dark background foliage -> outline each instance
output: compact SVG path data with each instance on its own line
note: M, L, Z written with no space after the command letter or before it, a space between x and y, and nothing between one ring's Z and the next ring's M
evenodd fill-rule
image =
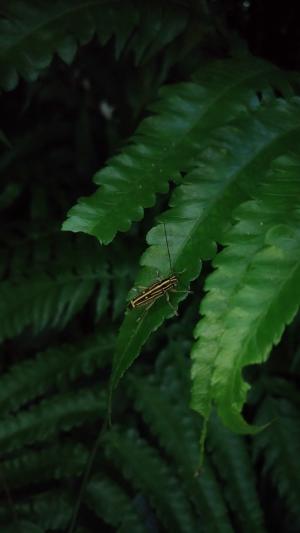
M93 237L61 233L60 229L67 212L79 197L91 194L95 190L91 177L107 160L121 149L148 112L147 106L156 98L160 85L187 80L194 70L211 59L220 59L246 50L285 69L300 70L300 46L298 20L293 2L257 1L187 1L173 3L187 10L190 18L185 31L168 44L138 62L136 52L128 45L117 59L115 37L102 45L96 36L79 48L71 64L66 64L56 54L35 82L21 80L13 90L0 93L1 129L8 141L1 143L0 244L3 305L1 319L5 333L1 347L2 399L0 394L1 423L0 511L1 531L67 531L75 516L77 531L282 531L298 531L300 512L296 497L300 495L299 464L299 336L299 319L289 327L267 364L248 368L249 380L255 383L246 414L252 420L259 415L257 405L266 401L271 418L276 415L282 418L282 431L270 441L262 435L257 441L232 435L215 420L207 445L207 463L203 480L197 485L198 438L201 422L188 408L188 355L199 304L189 299L180 306L180 320L173 319L150 338L142 357L116 391L113 412L114 425L99 444L84 492L80 492L84 471L106 416L106 400L103 392L109 380L114 341L125 310L127 293L134 281L140 256L145 247L145 234L152 227L156 215L167 206L166 196L160 195L155 206L145 211L145 218L126 233L119 234L110 246L102 249ZM161 428L159 416L148 409L142 390L148 390L148 399L157 400L157 414L165 408L170 417L170 427ZM201 293L204 278L213 268L208 264L199 280L194 282L192 290ZM37 316L27 323L28 301L37 308ZM191 502L201 496L204 502L199 514ZM1 17L10 19L9 6L1 5ZM176 407L173 420L169 410L172 403ZM23 312L22 328L16 323ZM180 454L182 449L187 456L186 464ZM137 470L147 473L141 479Z

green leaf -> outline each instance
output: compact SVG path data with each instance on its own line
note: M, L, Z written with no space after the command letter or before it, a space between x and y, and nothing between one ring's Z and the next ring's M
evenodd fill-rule
M172 316L179 302L185 298L187 294L189 281L196 278L202 265L199 257L190 257L191 250L194 244L198 244L198 236L194 234L194 242L188 241L179 223L172 220L168 224L167 217L163 217L166 223L169 246L173 263L180 273L179 278L178 292L170 292L171 307L163 296L159 299L149 308L145 307L141 309L127 310L116 343L110 387L111 394L126 370L138 355L143 345L150 335L154 331L163 323L164 319ZM148 241L151 245L142 258L141 263L148 266L140 272L136 285L147 286L156 281L155 274L156 268L163 278L169 273L170 267L163 225L157 225L148 235ZM202 254L206 253L206 257L212 257L214 253L214 245L210 243L203 243ZM188 247L187 254L183 256L185 243Z
M266 429L254 437L254 445L255 457L263 458L263 474L264 478L269 474L280 495L285 501L290 513L287 520L294 522L295 531L299 529L300 522L299 517L300 481L300 441L299 418L300 411L288 401L284 399L276 399L271 397L267 397L261 406L256 419L257 424L262 424L272 421Z
M153 380L139 379L132 377L129 381L134 394L136 406L152 432L158 437L163 447L171 457L175 464L185 490L194 504L196 510L202 518L205 532L225 533L233 531L230 522L223 497L208 458L206 459L204 468L198 474L199 460L199 425L194 414L189 408L188 403L184 402L180 387L175 399L169 399L169 390L175 386L172 382L168 382L168 390L153 383Z
M38 405L30 410L26 411L21 411L18 415L2 418L0 426L0 447L3 452L7 452L21 448L26 444L30 444L49 440L61 430L66 431L74 427L84 424L88 420L99 421L105 410L106 403L105 394L99 390L98 385L96 390L85 390L57 395L53 398L44 400Z
M255 114L219 130L210 139L213 147L203 151L201 159L192 171L186 175L184 184L175 190L169 204L173 207L159 219L165 222L173 268L179 279L178 290L183 292L171 293L170 299L174 309L186 295L190 282L199 275L202 260L214 257L216 242L221 242L224 231L230 222L233 209L249 196L256 189L270 162L281 150L298 143L300 111L298 100L290 102L280 101L261 107ZM117 339L111 382L111 392L117 385L121 377L139 354L142 346L153 332L168 318L175 313L162 296L150 309L127 311ZM148 235L149 248L141 260L141 264L145 266L135 285L148 286L155 281L155 271L159 271L162 277L170 275L170 267L164 231L162 225L154 228ZM211 405L209 377L213 367L213 357L208 349L202 354L202 340L196 343L192 356L194 360L193 374L195 382L193 406L207 418ZM218 343L214 330L207 329L207 336L211 333L212 343ZM237 280L235 272L231 278Z
M41 527L43 532L51 530L60 530L66 528L70 519L72 511L72 507L69 499L62 490L53 490L51 491L43 492L42 494L28 495L25 501L18 502L14 502L14 509L19 521L19 525L23 527L24 520L34 521L35 525ZM9 530L3 525L11 522L11 512L6 506L5 510L0 508L0 521L6 532ZM14 528L13 533L17 533L18 529L16 525ZM20 532L25 533L26 529L20 530Z
M80 444L69 443L65 444L60 442L59 444L48 446L40 450L29 451L25 451L12 459L2 461L2 471L6 481L10 489L23 487L27 485L30 478L30 483L36 484L51 480L57 480L80 476L83 472L88 458L88 450Z
M143 2L140 7L140 19L139 30L133 35L129 45L134 51L136 64L146 61L154 55L161 49L165 49L166 45L173 41L185 28L187 24L188 11L176 4L170 4L154 1L150 2Z
M97 516L115 528L119 527L117 531L125 533L144 533L145 531L142 521L134 507L134 502L131 502L129 497L121 486L103 475L100 477L94 477L89 483L87 487L85 500L89 508L94 511Z
M215 413L210 420L208 431L208 447L212 454L212 461L216 466L224 488L225 496L229 503L239 524L240 530L246 533L265 531L263 514L256 489L256 481L248 450L245 442L243 438L230 432L218 419Z
M33 359L28 359L20 363L10 367L9 371L0 377L0 413L3 414L10 411L15 411L28 402L42 396L47 392L55 387L62 387L69 381L73 381L84 375L91 375L95 369L105 366L110 359L114 344L112 335L105 335L107 336L99 335L90 337L80 344L72 345L63 345L56 348L51 348L39 354Z
M279 396L284 398L290 402L293 405L300 410L300 396L299 391L297 385L290 382L282 378L278 378L273 376L267 377L269 376L264 376L261 380L264 388L270 395L275 396Z
M159 2L144 3L140 5L131 0L125 0L113 2L103 2L103 0L61 0L60 2L48 3L37 1L13 0L2 9L3 16L0 20L0 85L6 90L12 90L17 86L19 75L30 81L36 80L42 70L49 66L55 52L67 63L71 63L76 53L78 46L87 43L96 33L101 44L105 44L111 37L115 36L116 55L119 56L127 44L128 49L133 51L137 62L148 59L172 41L185 29L187 21L187 11L184 7L163 5Z
M180 531L189 533L196 530L196 522L188 501L178 481L172 473L170 469L153 448L144 441L133 431L122 432L114 430L105 436L106 448L108 455L112 457L115 462L120 463L126 477L130 479L138 489L143 491L150 499L166 527L170 531Z
M146 118L138 128L129 145L118 155L109 160L108 165L94 176L94 182L100 186L92 196L80 199L77 204L68 212L68 218L63 225L63 229L76 232L82 231L96 237L101 243L108 244L118 231L127 231L133 221L140 220L143 216L144 209L154 205L156 193L167 193L169 180L178 179L178 173L187 171L194 163L200 151L208 142L210 132L215 128L259 106L259 102L255 90L283 83L284 77L272 65L250 57L247 61L226 60L214 62L203 68L198 83L182 83L163 88L160 92L161 99L150 108L156 114Z
M300 299L300 221L299 208L300 186L300 158L290 155L277 159L264 179L264 167L254 155L255 166L262 182L254 200L241 205L235 215L238 221L224 236L222 241L227 247L214 260L216 271L207 278L206 288L209 292L201 306L201 312L205 317L196 328L195 334L197 341L192 352L193 364L193 407L207 418L212 402L216 403L219 413L225 424L236 432L254 432L258 429L247 424L240 415L249 387L242 378L242 370L245 365L265 362L273 345L278 343L286 325L291 322L297 311ZM277 141L274 135L271 145L273 151L285 148L282 122L278 129L280 136ZM260 157L266 159L266 154L261 152ZM251 176L250 167L245 175Z
M0 283L0 340L13 337L22 332L25 327L32 326L35 334L47 327L64 327L73 316L81 310L102 278L106 279L107 265L99 247L93 242L75 241L62 239L55 243L54 251L48 242L34 247L36 258L33 270L31 266L30 247L26 246L17 250L10 265L11 277Z

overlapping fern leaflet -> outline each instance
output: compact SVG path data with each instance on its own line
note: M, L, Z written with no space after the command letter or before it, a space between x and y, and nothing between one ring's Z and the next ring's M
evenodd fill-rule
M56 52L66 63L71 63L79 45L87 43L96 34L103 46L113 35L115 39L116 57L126 48L134 52L137 63L150 57L177 37L186 27L189 12L183 7L173 5L172 9L168 4L162 6L161 2L139 3L132 0L105 2L101 0L65 0L45 3L39 0L22 1L13 0L5 5L0 23L0 86L7 90L14 89L18 82L18 77L22 76L28 81L36 80L42 70L49 65Z
M136 431L118 431L115 429L105 437L107 454L124 469L124 473L126 477L131 478L133 483L138 489L142 489L151 494L151 499L158 514L168 530L186 532L195 531L196 527L196 523L195 518L188 500L182 489L178 480L174 475L166 463L152 447L137 435Z
M63 226L63 230L82 231L96 237L101 242L107 244L114 238L117 231L127 231L132 222L142 219L144 209L155 204L155 194L167 192L170 179L178 179L179 173L192 168L201 148L207 144L209 135L212 130L259 106L259 101L255 91L271 90L272 86L289 94L292 89L278 70L266 62L249 57L246 61L230 60L218 61L207 66L197 76L197 82L182 83L164 88L160 91L161 99L149 109L156 114L145 119L138 128L130 143L121 153L110 160L107 166L94 176L95 183L100 186L92 196L83 198L71 209Z
M47 530L53 531L64 529L68 524L71 514L72 508L70 498L61 490L50 490L43 494L32 496L29 502L23 503L14 503L15 512L18 517L18 525L14 524L11 529L5 528L6 532L11 533L21 528L22 533L43 533ZM4 509L0 509L0 519L1 523L11 523L12 519L8 505Z
M212 463L216 466L221 477L224 488L225 498L234 512L241 530L250 533L254 531L261 532L265 531L263 512L262 511L256 489L256 484L250 456L246 443L241 437L230 432L220 421L214 412L209 422L209 429L208 448L212 453Z
M223 498L210 463L207 457L204 469L198 472L199 462L199 448L198 443L199 421L188 407L188 402L183 400L182 387L174 379L174 375L167 381L170 385L169 390L158 385L157 380L151 380L132 378L130 381L136 406L152 432L159 438L160 443L178 466L178 472L184 487L195 507L195 511L200 514L202 520L205 525L205 531L210 532L230 533L232 528ZM177 392L170 397L170 390L174 391L175 387ZM210 494L214 494L213 501Z
M46 446L40 450L20 451L19 455L9 459L2 461L2 472L10 489L23 487L27 485L29 479L32 484L37 484L54 479L58 480L77 476L81 474L88 458L88 450L81 444L76 444L68 442L62 443Z
M145 530L141 518L135 508L129 497L123 489L112 480L103 475L92 479L88 485L86 493L86 500L88 507L96 513L103 520L116 528L119 526L118 531L125 533L143 533Z
M96 243L78 240L63 239L55 239L55 244L44 241L31 249L30 246L19 247L10 261L8 278L0 282L0 340L13 337L22 332L25 327L31 326L36 333L47 327L64 327L74 315L81 310L101 280L106 278L107 268L107 263ZM31 267L32 256L34 260L34 268Z
M287 516L287 523L294 522L294 526L293 530L297 531L300 525L299 520L300 476L300 449L299 408L284 398L275 398L270 396L265 398L257 414L256 423L263 424L272 421L268 428L254 437L254 451L256 459L264 457L264 476L270 475L274 486L276 487L280 495L286 501L286 506L290 512Z
M26 403L42 396L55 387L59 388L68 382L74 381L81 376L92 374L95 369L105 366L111 358L114 344L112 334L104 335L93 335L77 346L66 344L46 351L38 354L35 358L27 360L11 367L8 372L3 374L0 378L0 415L2 416L8 412L14 412Z
M99 387L95 390L89 390L83 389L75 392L67 393L61 393L52 398L43 400L40 404L30 410L18 413L17 417L1 418L0 439L0 445L2 453L20 449L27 444L31 444L35 442L44 442L50 439L57 434L59 430L65 431L87 422L87 420L99 421L99 413L105 413L106 399L104 391L99 391Z
M193 407L207 418L212 402L216 403L218 411L226 425L234 431L245 432L257 430L245 422L240 413L244 403L249 385L242 379L242 370L245 365L265 362L273 345L278 343L286 325L291 322L298 308L300 299L300 212L299 208L300 186L300 158L292 154L277 158L265 178L262 166L256 166L256 171L261 173L261 184L255 195L255 199L240 206L235 215L238 221L224 236L222 240L226 247L215 260L216 271L207 279L206 288L209 292L201 306L201 312L206 316L200 322L195 331L197 341L192 351L193 365ZM282 135L275 149L285 148Z
M254 113L227 126L219 129L209 137L210 147L199 153L199 161L194 163L194 169L185 176L184 184L175 189L170 201L171 209L159 217L166 225L170 250L174 271L179 273L179 292L171 295L171 302L174 307L184 298L190 282L200 274L202 260L214 257L216 242L221 242L225 226L230 223L232 211L253 192L266 172L272 159L288 147L297 146L299 134L300 105L298 99L294 99L289 102L282 100L273 102L267 106L263 106ZM117 340L111 384L111 390L115 387L123 374L137 356L152 331L156 330L166 318L174 313L163 297L146 312L138 310L127 312ZM149 247L140 261L145 266L137 280L137 285L148 286L155 278L156 269L164 276L169 273L170 269L163 226L159 225L150 231L148 238ZM210 407L210 373L212 369L210 362L213 357L200 341L197 343L193 352L194 364L193 373L195 377L194 398L194 407L207 417ZM204 324L204 338L212 336L212 342L217 342L214 331ZM220 321L222 325L223 316L220 311Z
M90 511L94 512L103 521L124 533L145 533L145 528L141 517L123 488L103 474L93 477L88 484L85 499L85 503ZM72 514L72 499L66 490L57 489L31 496L30 501L15 504L15 510L20 522L23 524L25 520L32 520L36 528L40 526L42 531L51 530L64 530L68 527ZM1 523L10 522L11 518L9 510L6 505L5 509L0 507L0 519ZM68 457L65 457L63 449L63 458L68 463ZM59 456L59 450L56 448L56 455ZM73 454L71 448L69 453Z

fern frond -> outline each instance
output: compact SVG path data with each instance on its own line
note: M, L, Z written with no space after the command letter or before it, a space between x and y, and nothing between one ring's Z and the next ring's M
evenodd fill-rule
M48 491L42 494L34 495L22 502L14 502L14 508L19 521L23 526L24 521L34 521L34 525L43 529L37 531L53 531L60 530L68 526L72 511L70 500L63 491L55 490L57 491ZM12 520L6 505L6 508L0 508L0 526L3 527L2 531L6 531L8 530L3 528ZM22 528L22 533L27 531ZM17 527L15 526L15 531L17 531ZM35 533L33 529L31 533Z
M89 483L87 487L85 500L89 508L94 511L96 515L107 523L115 527L119 533L144 533L145 529L137 512L132 501L123 489L112 480L103 475L100 477L94 477Z
M66 431L73 427L81 425L90 420L94 421L98 420L105 413L106 405L106 398L104 393L99 391L99 387L95 390L81 390L76 392L60 394L50 399L44 400L37 406L27 411L21 412L15 416L3 418L0 425L0 448L2 453L18 449L27 444L46 441L56 434L60 431Z
M29 518L29 520L23 519L25 520L18 521L18 523L10 523L10 525L6 526L5 533L15 533L17 528L24 533L44 533L44 529L42 527L38 526L31 521Z
M295 530L298 530L300 525L299 514L300 488L300 443L299 410L285 399L276 399L271 397L267 397L261 406L255 421L259 424L263 424L271 422L266 429L253 437L254 450L256 458L262 456L264 461L263 466L263 473L270 476L280 495L286 503L287 508L290 510L291 517L298 525L298 529L295 523Z
M65 345L57 348L53 348L38 354L36 358L22 362L10 368L8 372L0 377L0 412L2 415L8 411L14 411L24 404L32 400L41 396L56 386L61 387L64 383L75 380L83 374L90 375L96 368L100 368L106 365L110 359L114 344L112 335L97 335L89 338L80 345Z
M282 378L271 376L265 376L260 380L263 385L264 389L272 396L284 398L298 409L300 410L300 396L299 391L297 386L290 381Z
M272 65L252 58L242 62L231 60L213 63L201 71L201 83L184 83L163 88L161 92L161 99L150 108L155 114L142 122L127 148L108 162L108 166L96 173L93 180L100 187L92 196L80 199L77 205L70 210L62 229L77 232L81 231L94 236L103 244L111 242L118 231L127 231L132 223L141 219L145 208L154 206L156 194L168 192L168 182L172 179L178 179L179 172L188 170L199 155L200 148L207 144L208 135L214 129L258 106L259 102L255 90L274 85L283 84L284 76Z
M10 268L13 277L0 283L0 341L17 335L23 331L25 327L32 326L35 334L47 327L64 327L71 318L82 309L99 282L107 277L107 263L99 248L95 247L93 243L81 241L74 242L61 239L54 259L51 255L51 249L46 246L37 247L34 268L30 268L31 250L26 248L21 248L20 252L16 252ZM23 271L25 263L28 271ZM80 242L85 245L80 248Z
M216 402L219 413L226 425L239 432L257 431L242 419L240 412L245 401L249 386L243 381L241 373L244 366L265 361L268 356L273 344L278 343L283 332L285 325L291 322L297 311L300 299L300 221L299 208L300 186L299 176L300 170L300 158L292 155L277 159L256 194L256 200L245 203L236 212L237 224L226 233L222 241L226 246L225 250L218 255L214 263L217 269L207 280L206 287L209 292L201 306L201 311L205 316L196 329L195 333L197 341L192 353L193 363L193 407L207 418L212 402ZM282 129L280 135L280 146L284 147ZM255 165L259 164L255 156Z
M183 485L201 518L203 530L209 532L231 532L232 529L222 494L208 459L206 461L204 469L197 474L199 463L199 427L187 403L182 402L182 395L177 396L176 403L168 398L168 392L160 388L149 380L132 377L130 381L137 407L150 429L159 439L162 445L172 457L175 462L179 475L183 481ZM173 383L168 383L168 389L173 387Z
M173 476L170 470L154 449L149 446L145 441L142 441L134 431L122 432L114 430L105 436L107 454L115 461L119 463L124 473L124 475L132 480L133 485L144 492L150 500L160 516L162 521L169 531L191 532L197 529L195 518L185 495L181 489L177 479Z
M178 293L171 294L171 305L176 308L178 304L185 296L190 282L199 275L202 260L212 258L215 253L216 242L222 242L223 234L231 220L233 209L254 192L268 169L271 161L287 147L295 147L298 143L300 128L300 103L297 98L289 102L281 100L260 108L256 113L219 130L211 138L211 147L203 152L200 161L191 172L186 175L184 184L175 189L170 202L172 208L159 218L166 225L170 250L174 271L179 273ZM156 330L164 320L175 313L162 297L147 312L136 310L127 312L117 340L111 383L111 390L116 387L121 377L137 356L152 331ZM214 367L214 356L200 338L192 353L194 364L192 372L194 380L193 407L207 418L210 407L210 373ZM170 269L163 225L160 225L151 230L147 237L150 246L140 261L145 266L137 281L137 285L149 286L154 281L156 269L164 276L169 275ZM203 322L196 331L196 338L205 329L203 337L208 336L214 346L220 338L215 329ZM220 400L220 405L226 409L229 402L235 402L235 398L226 393L225 401ZM217 303L216 312L223 326L223 313ZM233 282L238 279L235 270L230 270ZM215 384L216 394L220 395L224 389ZM226 366L227 359L222 357L221 358ZM240 268L235 260L236 269ZM264 226L259 230L264 233ZM238 339L234 332L233 339Z
M264 519L256 490L256 482L248 450L246 444L241 436L236 435L225 428L214 414L210 420L208 434L208 446L212 451L212 459L216 466L224 488L224 492L236 519L238 520L241 532L261 532L265 531L264 524Z
M40 483L51 480L58 480L73 477L77 477L82 474L88 458L88 452L86 448L80 444L60 443L62 444L49 446L40 450L36 450L22 453L14 458L1 462L1 472L6 481L9 488L12 489L27 486L29 478L32 484Z
M30 509L30 514L27 516L33 520L36 525L41 527L45 531L60 530L67 527L72 513L72 505L70 499L64 491L50 491L45 494L38 495L32 498Z
M96 33L101 44L105 44L111 37L115 36L116 55L119 56L125 46L134 52L137 63L150 57L177 37L183 30L187 24L188 11L183 7L153 2L140 5L132 0L110 2L83 0L63 0L58 3L45 3L34 0L29 2L12 0L2 11L5 17L0 20L0 85L7 90L14 89L17 84L19 75L30 81L36 80L42 70L49 65L56 52L65 63L71 63L79 45L87 43Z

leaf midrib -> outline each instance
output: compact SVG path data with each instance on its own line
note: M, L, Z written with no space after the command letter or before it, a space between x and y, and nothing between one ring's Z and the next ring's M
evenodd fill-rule
M299 257L294 266L290 271L289 275L283 278L282 282L278 286L278 282L276 285L276 291L274 291L272 298L268 302L268 304L262 313L258 315L254 322L251 322L251 326L249 338L243 344L243 348L239 350L237 358L235 362L234 373L234 379L230 379L230 394L229 397L232 398L232 390L234 386L236 372L240 370L244 365L241 366L241 361L244 357L245 353L247 353L249 344L256 335L261 323L265 319L273 305L274 301L278 300L278 296L284 291L285 285L288 285L293 277L296 273L299 268L300 272L300 253ZM222 346L218 351L216 355L216 362L219 357L222 352ZM221 346L221 340L227 330L225 330L222 335L220 342ZM273 345L273 341L271 339L271 345ZM228 391L228 386L226 386L226 390ZM210 380L211 385L213 380ZM227 385L229 382L229 380L227 380ZM297 306L296 302L294 307ZM284 321L283 324L287 324Z
M219 102L222 102L222 99L235 88L242 87L246 81L256 77L261 73L273 72L275 70L270 67L269 69L258 69L257 72L245 76L237 82L227 85L225 89L224 89L211 99L208 98L209 104L205 108L190 125L181 136L176 139L177 142L166 146L165 145L161 151L160 157L156 158L154 164L155 165L153 169L144 169L144 175L151 175L155 169L156 166L163 165L163 162L169 159L171 153L177 151L179 146L187 136L191 136L193 131L198 129L200 121L207 121L207 117ZM101 218L107 218L105 214L99 214L94 221L90 221L88 225L89 231L97 235L99 226L102 227ZM209 91L205 85L194 82L186 82L205 89L206 93L210 94ZM127 190L119 191L121 196L129 194ZM183 166L188 165L188 160L177 170L178 171L182 170ZM143 134L144 143L147 143L147 135ZM114 203L115 210L119 211L119 207L117 203ZM236 102L243 101L243 98L238 98ZM95 174L101 174L101 170ZM254 89L248 89L254 92ZM113 163L108 166L114 166ZM204 124L203 130L206 129ZM165 116L169 116L167 112ZM157 115L159 119L161 115ZM101 183L97 185L101 187ZM155 118L156 115L151 115ZM140 207L140 205L135 207Z
M240 174L248 170L247 167L251 167L251 165L255 163L257 159L258 161L265 151L269 150L271 146L279 141L286 136L290 136L294 131L300 133L300 126L297 126L287 131L283 132L282 134L272 138L271 142L261 148L255 155L255 157L245 163L239 168L238 172L233 175L230 180L224 181L224 185L219 192L215 195L213 199L210 203L210 207L214 207L224 195L224 190L232 185L234 181L238 181ZM189 242L193 240L193 235L198 232L198 226L208 219L209 219L210 213L207 208L205 211L206 216L203 217L203 210L201 215L194 220L193 228L187 237L182 241L183 243L178 249L183 251L175 254L176 259L175 259L174 263L178 262L178 257L184 256L184 249ZM174 253L172 255L174 258Z

